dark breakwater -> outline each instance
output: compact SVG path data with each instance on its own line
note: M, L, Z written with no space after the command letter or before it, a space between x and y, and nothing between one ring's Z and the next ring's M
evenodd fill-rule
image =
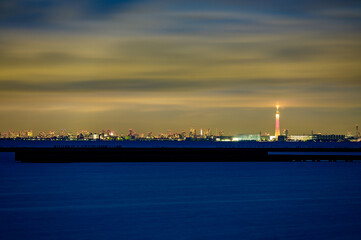
M231 162L262 161L286 162L291 161L304 161L308 160L315 161L327 160L331 161L342 160L348 161L361 160L361 142L356 142L352 143L348 142L331 143L317 142L242 142L182 141L126 141L122 142L116 141L0 141L0 152L15 152L15 160L23 162L195 162L220 162L224 161Z
M231 162L268 162L266 161L275 162L304 161L309 160L316 161L327 160L331 161L342 160L348 161L361 160L361 152L357 149L326 149L298 149L292 149L236 148L18 148L7 150L15 152L15 160L22 162L195 162L220 162L224 161Z

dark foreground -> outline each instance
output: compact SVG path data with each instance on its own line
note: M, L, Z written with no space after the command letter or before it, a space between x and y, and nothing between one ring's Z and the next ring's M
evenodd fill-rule
M116 163L22 164L13 161L13 154L0 153L0 227L1 239L35 239L40 240L59 239L163 239L291 239L359 239L361 233L361 163L351 162L261 162L255 163L245 162L229 163Z
M314 161L319 161L323 160L332 161L342 160L347 161L361 160L361 142L336 142L332 143L322 142L237 142L187 141L20 141L4 140L0 142L0 152L15 152L15 161L26 162L134 162L246 162L250 161L267 162Z
M281 162L304 161L319 161L323 160L332 161L342 160L347 161L361 160L361 149L339 149L331 148L329 149L307 148L302 149L288 148L202 148L13 148L4 151L15 152L15 160L22 162L41 162L45 163L50 162L122 162Z

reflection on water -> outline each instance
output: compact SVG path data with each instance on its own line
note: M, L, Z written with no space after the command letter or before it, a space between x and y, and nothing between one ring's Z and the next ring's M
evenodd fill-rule
M358 239L361 234L361 163L330 162L284 163L81 163L57 164L25 164L13 162L11 155L2 153L0 157L0 230L2 239L239 239Z

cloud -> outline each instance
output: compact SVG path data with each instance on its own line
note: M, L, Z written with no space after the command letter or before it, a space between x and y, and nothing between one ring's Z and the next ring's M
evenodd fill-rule
M361 75L361 53L359 11L359 1L285 1L281 0L263 1L121 1L120 5L112 1L29 1L1 1L0 9L0 107L1 111L18 112L8 117L13 119L23 111L52 112L79 114L80 123L88 119L80 113L99 113L115 111L120 116L127 116L128 120L123 119L118 121L137 121L134 116L152 115L161 125L166 125L165 119L157 116L176 115L180 112L199 118L200 108L204 115L221 121L221 116L215 117L212 112L220 113L222 108L230 119L232 110L243 108L263 109L272 107L277 100L288 107L329 108L339 108L348 109L360 107ZM181 116L179 123L188 120ZM133 116L127 115L132 110Z
M197 89L212 88L219 86L224 86L224 83L217 81L196 81L174 80L156 80L152 79L148 80L136 79L124 79L120 80L101 80L89 81L67 82L42 82L10 81L0 81L0 91L18 91L41 92L82 92L121 91L119 92L128 91L179 91L193 91Z
M242 92L244 94L250 93L254 89L258 87L263 88L281 88L287 86L287 88L291 88L295 86L300 86L304 85L304 81L296 81L292 82L284 80L278 79L241 80L233 79L222 80L222 79L199 80L171 79L120 79L116 80L100 80L82 81L60 82L40 82L18 81L0 81L0 91L5 92L195 92L205 90L212 90L221 92L225 92L219 89L238 89L238 93Z

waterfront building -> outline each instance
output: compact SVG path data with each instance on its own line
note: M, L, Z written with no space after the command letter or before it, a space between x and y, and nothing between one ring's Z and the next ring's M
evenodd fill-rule
M288 135L288 140L291 141L296 141L294 142L301 141L308 141L313 140L313 136L311 135L290 135L289 137Z
M260 141L261 139L261 135L259 134L239 134L232 138L232 141Z
M233 137L231 136L218 136L216 139L216 141L229 142L233 140Z
M282 142L288 141L287 140L287 136L283 135L279 135L277 141Z
M333 134L329 135L315 134L313 134L312 139L312 140L322 142L333 142L344 141L345 139L345 135L337 135Z

